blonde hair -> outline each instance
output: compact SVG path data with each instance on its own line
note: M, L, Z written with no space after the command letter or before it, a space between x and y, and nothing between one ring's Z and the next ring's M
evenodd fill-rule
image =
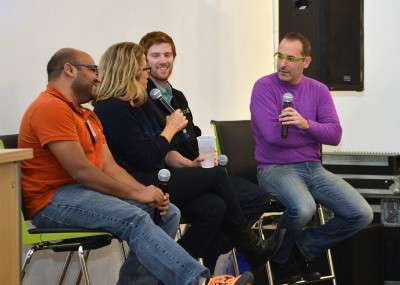
M97 90L96 102L108 99L113 97L130 102L132 106L139 107L147 100L147 96L146 87L139 82L139 79L143 72L140 62L144 54L144 49L140 46L131 42L122 42L113 45L107 49L100 59L99 68L99 73L101 81Z

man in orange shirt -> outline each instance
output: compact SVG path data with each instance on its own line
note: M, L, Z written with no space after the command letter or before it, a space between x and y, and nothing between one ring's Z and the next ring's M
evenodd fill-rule
M22 120L19 138L19 147L33 148L34 158L22 163L22 176L24 205L33 224L42 227L77 227L106 230L127 241L131 250L128 258L121 268L118 284L156 284L159 279L166 284L205 284L209 276L208 269L198 263L173 240L179 223L180 213L176 207L169 203L169 196L153 185L147 186L142 185L116 164L110 152L104 137L101 124L94 113L80 105L92 100L97 85L100 81L94 60L85 52L69 48L64 48L55 53L48 62L47 69L49 83L46 90L30 105ZM238 278L228 277L228 284L249 284L246 280L251 279L246 275ZM158 209L162 217L158 227L152 220L154 208Z

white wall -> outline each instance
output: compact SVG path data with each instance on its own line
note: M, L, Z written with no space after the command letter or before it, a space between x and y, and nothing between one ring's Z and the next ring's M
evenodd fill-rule
M269 1L255 0L250 1L230 0L180 0L164 1L160 0L140 1L125 0L116 2L87 0L54 1L48 0L41 1L1 0L0 18L1 40L1 72L0 93L2 98L0 108L0 134L17 132L21 116L28 105L46 85L45 67L50 56L58 49L66 46L79 48L88 52L98 61L103 51L112 44L119 41L133 41L138 42L141 36L152 30L161 30L170 34L176 42L178 55L172 82L186 93L196 117L198 124L208 131L210 119L248 117L249 92L254 81L261 74L272 71L272 57L271 10Z
M117 41L138 41L144 33L154 30L162 30L170 34L176 42L178 55L172 82L176 87L184 91L189 100L197 122L206 132L210 134L209 119L249 119L248 107L251 88L256 79L274 70L272 57L273 51L273 17L272 0L150 0L146 1L130 0L111 1L99 0L76 1L26 0L0 0L0 75L0 134L17 132L21 116L28 105L46 85L45 66L50 56L60 48L69 46L87 51L98 61L103 51ZM396 67L400 65L397 12L400 8L400 0L365 0L365 92L335 92L334 97L344 130L343 139L340 148L344 150L387 151L400 151L398 127L400 123L400 117L397 110L400 102L397 85L398 72ZM50 284L49 280L54 274L50 265L60 260L47 260L45 256L32 265L41 268L40 272L30 284ZM97 272L104 272L105 264L118 264L118 255L109 261L101 257L96 258ZM105 273L98 278L110 285L116 277Z
M45 66L49 58L57 49L67 46L79 48L89 52L97 60L108 46L118 41L138 41L143 34L152 30L164 30L175 39L178 51L172 83L187 95L197 122L206 133L210 133L209 123L211 119L249 119L248 103L252 85L257 78L273 71L273 16L272 1L253 0L249 1L233 0L180 0L164 1L160 0L140 1L121 0L117 3L106 1L49 1L1 0L0 19L1 40L0 121L0 134L17 132L21 116L27 106L46 84ZM397 72L396 67L400 62L398 55L400 42L397 36L398 23L395 12L400 8L400 2L395 0L365 0L365 90L361 92L333 92L344 131L343 138L339 149L358 151L400 151L399 141L400 135L396 130L400 122L397 107L400 102L396 86Z
M0 0L0 61L1 65L0 96L0 134L14 133L18 131L21 116L28 105L46 85L46 75L45 68L48 60L55 51L63 47L74 47L87 51L98 61L103 51L112 44L119 41L139 41L140 37L149 31L160 30L167 32L174 38L178 51L174 75L172 81L175 86L185 92L190 102L197 122L206 132L210 132L209 125L210 119L222 119L249 118L248 109L250 91L253 83L260 75L273 71L272 58L272 17L271 2L263 0L150 0L146 1L130 0L111 1L99 0L76 1L28 0ZM92 257L92 273L95 284L113 284L117 277L117 269L120 265L118 250L114 247L95 252ZM41 254L31 263L31 275L28 271L25 284L51 284L61 269L63 254L53 259L46 254Z
M400 104L399 79L400 72L397 68L400 64L400 59L399 55L400 47L398 10L400 9L400 1L394 0L384 0L380 1L364 0L364 23L365 39L364 43L365 59L365 89L362 93L354 92L334 92L336 106L342 121L344 133L340 147L342 150L365 151L377 151L400 152L400 116L399 108Z

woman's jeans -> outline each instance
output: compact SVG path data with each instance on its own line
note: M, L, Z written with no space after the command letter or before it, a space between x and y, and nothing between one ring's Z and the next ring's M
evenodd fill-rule
M297 164L271 165L258 170L258 177L259 185L276 197L286 208L278 226L288 229L285 238L280 250L273 260L280 263L284 263L288 260L292 247L296 244L307 260L320 256L324 250L353 235L373 221L373 214L372 209L362 196L351 186L341 178L324 169L320 162L306 162ZM319 203L334 213L334 217L325 224L317 227L304 228L316 212L316 203Z
M97 192L78 184L73 184L60 187L50 204L33 216L32 223L39 227L78 227L103 230L111 233L126 241L131 249L126 261L121 267L118 284L122 285L131 284L157 284L157 280L161 280L165 285L186 284L197 284L199 276L209 276L208 270L191 257L184 249L175 242L174 238L179 225L180 213L178 208L171 203L167 214L162 217L159 227L151 220L155 209L148 205L129 200L124 200Z

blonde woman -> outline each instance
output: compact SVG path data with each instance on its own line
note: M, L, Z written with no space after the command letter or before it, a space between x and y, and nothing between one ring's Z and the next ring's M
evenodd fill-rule
M263 241L258 238L249 228L231 188L224 170L219 167L210 168L206 169L199 167L201 158L190 160L184 157L174 150L171 143L175 134L184 128L188 122L179 109L166 118L165 125L161 118L165 116L156 112L151 100L147 100L146 87L149 74L143 49L136 44L124 42L113 45L105 52L100 61L99 70L102 81L99 88L94 110L102 122L107 140L116 161L132 175L145 185L150 185L156 183L155 175L160 168L168 167L171 172L171 179L166 188L172 203L179 207L183 216L192 224L187 232L178 242L195 258L202 257L208 246L210 246L217 232L221 231L229 237L231 241L245 256L254 269L265 263L279 246L281 235L276 235L276 240Z

